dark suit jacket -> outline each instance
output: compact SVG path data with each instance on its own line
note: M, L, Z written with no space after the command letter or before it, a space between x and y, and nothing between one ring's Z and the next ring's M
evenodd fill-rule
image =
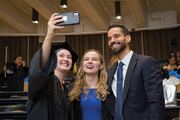
M153 58L148 56L144 56L133 53L129 66L126 73L125 82L123 90L123 116L124 120L164 120L164 109L165 103L164 105L163 91L160 66ZM106 102L106 106L111 115L111 119L113 119L115 107L115 102L116 102L114 94L113 94L111 86L113 79L115 71L116 71L117 64L116 62L109 70L109 76L108 83L110 95L107 97Z

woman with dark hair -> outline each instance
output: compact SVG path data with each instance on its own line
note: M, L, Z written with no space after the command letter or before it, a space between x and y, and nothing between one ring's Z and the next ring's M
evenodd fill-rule
M177 72L177 63L176 54L174 52L170 52L169 58L168 61L169 61L168 68L168 75L171 76L176 76Z
M58 16L54 13L50 18L48 25L47 35L46 36L41 49L35 54L32 60L30 65L29 78L29 89L28 98L29 98L27 111L28 115L27 120L69 120L70 116L69 115L69 106L68 102L67 95L68 90L65 84L65 80L64 80L66 76L71 69L73 65L77 58L77 57L76 53L72 51L70 47L67 43L63 43L59 45L53 46L51 48L52 41L54 37L55 29L59 29L63 27L57 26L56 27L56 23L63 22L62 16Z
M77 78L73 85L71 90L69 94L69 98L70 102L72 102L73 109L72 116L74 120L108 120L105 105L105 101L107 94L108 96L107 87L107 74L103 57L99 51L93 49L89 49L91 50L86 51L80 63L80 66L77 73Z

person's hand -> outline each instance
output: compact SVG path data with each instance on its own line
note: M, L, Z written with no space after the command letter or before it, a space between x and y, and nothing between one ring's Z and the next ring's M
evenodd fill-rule
M168 70L168 66L166 65L164 65L163 68L163 70Z
M22 66L25 67L26 66L26 62L22 60Z
M63 16L57 15L59 13L55 13L52 15L51 16L48 22L48 28L47 35L53 36L52 35L54 36L55 29L60 29L65 27L63 26L57 26L56 24L60 22L63 22Z

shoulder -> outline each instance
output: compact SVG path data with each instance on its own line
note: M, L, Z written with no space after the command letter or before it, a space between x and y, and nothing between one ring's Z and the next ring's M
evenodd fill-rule
M114 72L115 73L118 63L117 62L114 64L109 68L108 69L108 77L113 76Z
M144 68L145 69L157 66L159 68L161 65L159 61L155 58L151 56L143 55L141 55L136 53L134 54L133 55L134 58L131 59L134 59L136 61L138 66Z
M108 71L112 71L117 67L118 63L117 61L116 63L112 64L108 69Z
M134 55L138 60L139 61L143 63L150 62L157 62L157 58L156 60L154 57L146 55L142 55L140 54L134 53Z

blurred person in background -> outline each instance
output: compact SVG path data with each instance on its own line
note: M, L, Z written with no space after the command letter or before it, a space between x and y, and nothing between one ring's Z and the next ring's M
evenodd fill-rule
M10 91L23 91L24 83L24 78L27 76L28 72L28 66L27 68L26 63L22 58L22 56L17 56L13 63L7 63L5 67L4 68L5 72L5 76L6 76L8 80L8 84L7 84L9 92Z

